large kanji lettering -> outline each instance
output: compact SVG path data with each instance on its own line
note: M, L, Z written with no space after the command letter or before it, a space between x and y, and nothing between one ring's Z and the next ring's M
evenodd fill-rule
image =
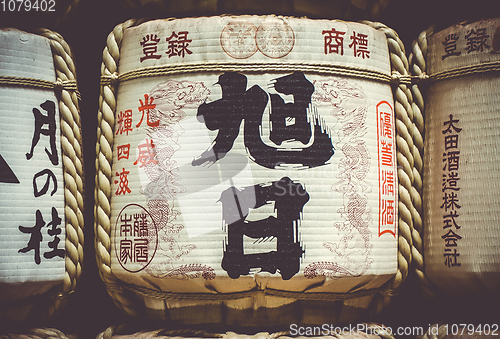
M300 221L303 208L309 199L309 195L301 184L293 182L290 178L285 177L270 184L260 184L240 189L231 187L222 192L220 200L222 203L223 217L227 225L227 238L222 263L222 267L231 278L235 279L242 275L248 274L251 268L259 268L263 271L269 272L273 274L279 271L283 279L287 280L294 276L300 269L300 259L304 252L299 240L298 225ZM255 239L264 239L277 238L277 250L263 253L244 254L243 235ZM264 219L255 221L247 221L246 219L251 209L259 208L274 201L274 208L277 216L270 216Z
M247 79L245 75L232 72L226 72L220 76L217 84L221 86L222 92L222 98L199 106L197 116L198 120L204 123L209 130L219 130L211 148L204 152L192 162L192 166L198 166L208 162L213 163L222 158L232 149L235 140L239 133L240 126L244 118L244 141L248 154L253 161L262 166L273 169L281 164L300 164L306 167L314 167L324 165L334 153L334 149L329 133L322 127L318 115L308 119L308 110L311 105L311 98L315 86L306 78L302 72L298 72L276 79L273 85L276 92L293 96L294 103L286 103L279 94L269 94L256 84L247 90ZM276 145L269 145L262 140L262 122L264 111L270 100L270 115L271 126L269 140ZM295 145L292 149L279 146L285 141L299 141L301 146Z
M49 137L49 141L51 149L50 153L46 148L45 151L51 161L53 165L58 165L58 155L56 145L56 137L55 104L53 101L48 100L43 103L39 106L47 112L47 115L43 115L37 108L33 108L33 112L35 120L35 128L30 152L26 153L26 157L29 161L33 156L34 149L38 142L40 138L40 134L44 135ZM47 128L41 128L45 125L47 125Z

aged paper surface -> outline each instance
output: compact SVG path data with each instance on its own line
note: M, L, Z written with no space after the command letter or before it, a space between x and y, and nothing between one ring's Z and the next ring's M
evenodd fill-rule
M65 243L64 188L61 151L58 102L53 91L13 86L0 86L0 95L2 103L0 110L0 167L0 237L2 241L0 252L0 282L10 284L41 282L43 284L29 284L34 286L34 292L38 293L62 280L65 273ZM31 78L51 81L55 81L55 74L51 49L45 38L15 30L0 30L2 47L0 51L0 75ZM29 289L25 286L23 293L30 294ZM1 289L7 291L7 285Z
M361 68L390 74L386 36L364 25L335 21L249 16L153 21L126 31L121 52L119 74L154 66L186 66L184 73L130 80L120 84L117 102L112 174L112 271L123 281L150 286L147 280L166 291L185 292L229 292L250 290L255 287L302 291L313 285L312 291L347 291L362 280L368 289L379 286L397 271L397 194L393 100L390 86L372 81L304 71L288 71L277 66L270 72L267 63L289 63L312 62ZM230 61L237 66L256 65L255 72L187 70L200 61L211 65Z

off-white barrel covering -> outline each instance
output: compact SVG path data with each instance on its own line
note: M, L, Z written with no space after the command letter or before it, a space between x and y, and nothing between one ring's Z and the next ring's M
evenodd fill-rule
M461 294L494 293L498 295L500 284L500 250L498 244L500 233L498 226L500 214L498 187L500 183L497 179L500 169L496 154L500 144L498 119L500 99L499 91L500 79L498 71L500 64L500 18L456 25L435 33L429 31L421 36L416 51L425 37L428 47L423 49L424 53L415 53L415 61L427 74L430 82L424 92L425 104L425 130L423 204L424 208L423 249L425 263L423 276L447 294ZM419 259L415 261L419 270L423 262ZM425 64L419 60L418 55L425 56Z
M153 317L187 323L222 323L246 325L277 325L300 321L307 323L350 319L364 310L398 273L398 180L396 158L395 106L391 84L391 66L387 35L367 24L270 16L229 16L149 21L139 25L129 22L115 29L104 52L96 184L96 237L98 264L111 296L131 315L145 309Z
M73 291L80 272L83 253L83 193L81 141L74 69L69 48L58 34L45 30L35 34L23 32L15 29L1 29L0 34L0 146L0 237L2 241L0 252L0 315L7 318L22 319L31 313L33 317L51 315L62 306L67 295Z

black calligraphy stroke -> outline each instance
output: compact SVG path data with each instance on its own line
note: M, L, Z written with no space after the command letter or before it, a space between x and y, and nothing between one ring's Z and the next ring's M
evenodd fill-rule
M0 154L0 182L2 183L6 183L19 184L20 182L19 180L13 171L2 156Z
M247 79L245 75L232 72L227 72L219 76L217 84L221 86L222 92L222 98L209 103L204 103L198 107L197 119L205 124L209 130L218 130L218 134L214 140L212 147L193 160L192 165L197 166L207 163L213 163L222 158L232 149L235 140L239 133L241 123L244 118L244 143L250 158L258 164L267 168L273 169L281 164L301 164L307 167L315 167L323 165L329 160L334 153L334 148L328 132L322 127L319 117L314 117L313 132L307 118L307 110L311 102L311 97L315 87L300 71L277 79L274 85L276 92L294 96L294 103L287 103L277 94L269 94L256 84L247 90ZM262 118L269 99L271 103L271 110L270 119L272 126L269 139L278 146L288 140L301 142L305 147L291 150L266 145L262 139ZM287 127L286 119L293 122ZM305 146L312 140L311 146Z

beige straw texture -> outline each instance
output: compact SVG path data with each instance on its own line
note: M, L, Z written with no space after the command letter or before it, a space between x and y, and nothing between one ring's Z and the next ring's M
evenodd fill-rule
M64 182L65 220L66 239L65 244L66 253L65 266L65 275L60 288L55 295L46 295L51 301L51 305L41 305L48 307L47 314L34 316L51 317L65 305L66 299L74 290L82 269L84 236L83 231L84 185L83 162L81 127L80 115L78 106L79 94L76 85L76 72L70 48L61 35L47 29L42 29L33 33L46 37L51 47L56 75L55 83L33 79L12 77L0 77L0 84L41 88L54 89L58 102L61 119L61 134L62 158Z
M358 293L368 293L377 295L376 300L369 305L370 313L378 313L388 304L393 296L398 294L401 285L407 277L412 258L413 246L412 236L415 222L420 223L420 206L419 183L415 183L415 178L419 179L422 166L418 150L421 143L420 121L413 114L413 98L409 85L409 66L403 44L396 32L382 24L365 21L363 23L383 32L386 36L389 49L392 75L386 82L392 83L395 102L398 177L399 187L399 231L398 270L395 276L381 288L373 291L362 291ZM117 87L121 76L117 72L120 59L120 49L125 29L142 23L142 21L133 19L119 25L109 34L103 54L103 62L101 68L101 81L96 152L95 207L94 211L95 221L95 245L97 262L101 277L116 305L132 316L138 315L143 306L139 306L135 293L145 295L162 300L180 300L191 297L189 294L160 292L125 284L115 278L111 270L111 229L110 220L111 210L110 201L112 192L111 187L114 132ZM328 297L311 293L299 297L297 293L291 293L285 297L313 300L333 300L354 298L365 296L353 294L351 296L332 293ZM191 295L192 299L216 300L213 294L206 297ZM222 299L231 299L231 295L224 295ZM334 70L331 75L337 75ZM270 294L273 290L264 292Z

